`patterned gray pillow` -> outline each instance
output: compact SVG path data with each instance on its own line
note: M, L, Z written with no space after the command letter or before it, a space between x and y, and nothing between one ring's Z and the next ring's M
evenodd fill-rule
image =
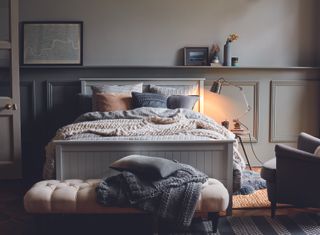
M143 89L143 83L135 83L137 84L123 85L110 85L96 86L91 86L93 93L124 93L139 92L141 93Z
M172 174L178 170L183 168L182 164L164 158L144 156L142 155L130 155L116 161L111 164L110 168L120 171L126 170L126 171L155 178L165 178Z
M193 110L194 107L199 98L199 96L195 95L188 96L180 95L173 95L167 98L167 107L170 109L182 108L186 109Z
M149 87L149 92L154 93L160 94L165 96L168 97L172 95L193 95L197 93L197 86L180 86L177 88L163 86L151 85Z
M159 94L149 93L142 93L132 92L133 106L133 108L147 107L162 108L167 108L167 98L164 96Z

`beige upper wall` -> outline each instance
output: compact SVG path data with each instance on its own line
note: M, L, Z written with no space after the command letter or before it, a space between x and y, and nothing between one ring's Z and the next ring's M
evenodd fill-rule
M315 9L316 0L176 0L56 0L20 0L20 7L21 20L80 20L84 22L84 64L89 65L180 65L182 61L182 53L180 49L186 46L210 46L213 42L218 43L222 48L228 33L235 32L240 35L240 39L232 45L232 54L239 57L240 65L245 66L311 66L315 65L316 56Z

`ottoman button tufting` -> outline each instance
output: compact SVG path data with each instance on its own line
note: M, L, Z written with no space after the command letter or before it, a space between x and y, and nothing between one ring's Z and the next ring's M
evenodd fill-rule
M51 183L47 183L46 186L51 189L54 190L56 187L56 185Z

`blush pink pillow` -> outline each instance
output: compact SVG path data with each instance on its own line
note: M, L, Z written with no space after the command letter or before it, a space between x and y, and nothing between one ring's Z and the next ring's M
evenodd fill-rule
M93 111L106 112L116 111L121 110L127 110L131 109L132 105L132 98L130 93L96 93L93 95L94 99L93 99L95 103Z

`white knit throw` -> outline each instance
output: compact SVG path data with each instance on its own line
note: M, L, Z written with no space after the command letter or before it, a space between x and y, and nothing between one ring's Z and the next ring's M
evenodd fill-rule
M227 139L232 139L235 137L231 132L214 122L210 123L199 119L187 119L184 115L180 113L171 118L164 118L155 116L142 119L112 119L92 121L82 122L68 125L59 129L53 139L46 147L46 160L43 172L44 179L50 179L54 177L55 163L54 161L55 145L52 141L55 140L64 140L74 135L84 133L93 133L102 136L157 136L180 135L190 135L199 136L222 140ZM237 144L235 144L234 151L234 161L242 167L243 169L245 165L244 161L237 150Z

